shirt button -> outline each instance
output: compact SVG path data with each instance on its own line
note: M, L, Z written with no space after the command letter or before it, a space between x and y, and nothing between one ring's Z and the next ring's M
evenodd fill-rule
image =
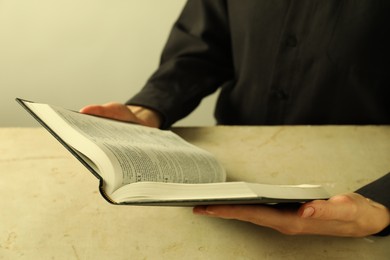
M287 37L286 41L286 45L290 47L296 47L298 42L296 37L291 35Z

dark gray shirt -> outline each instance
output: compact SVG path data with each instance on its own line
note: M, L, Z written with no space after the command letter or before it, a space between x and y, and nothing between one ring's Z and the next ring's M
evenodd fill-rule
M349 1L345 0L276 0L204 1L194 0L188 2L173 28L163 53L160 67L147 83L144 89L130 101L134 104L146 105L159 111L164 117L164 127L168 127L192 111L203 97L215 91L219 87L223 87L216 110L216 118L220 124L262 125L277 124L390 124L390 76L389 33L390 28L387 18L390 12L390 1L372 0Z
M201 99L221 87L221 92L216 108L215 115L219 124L238 125L331 124L390 124L390 70L389 39L390 29L388 18L390 11L390 0L361 0L357 1L339 0L225 0L189 0L177 21L174 25L162 55L160 67L151 77L143 89L127 103L145 106L160 112L164 119L163 128L167 128L175 122L189 114L199 103ZM390 208L388 180L387 186L380 188L378 198ZM375 192L369 195L375 200Z

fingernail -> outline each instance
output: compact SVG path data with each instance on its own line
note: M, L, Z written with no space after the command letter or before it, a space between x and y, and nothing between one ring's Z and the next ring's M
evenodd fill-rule
M208 215L210 214L207 206L197 206L193 208L193 212L194 214L203 215Z
M314 214L314 210L315 211L313 207L309 207L305 208L301 216L304 218L306 218L310 217Z

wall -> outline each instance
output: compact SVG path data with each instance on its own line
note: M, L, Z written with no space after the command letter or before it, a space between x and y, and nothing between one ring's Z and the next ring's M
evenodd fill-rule
M14 102L15 97L54 104L77 110L87 104L114 101L124 102L139 90L158 64L160 53L167 38L171 26L178 16L184 4L184 0L157 1L152 0L0 0L0 126L29 126L38 125ZM189 117L177 125L213 125L214 121L212 116L215 99L214 95L205 100L200 107Z

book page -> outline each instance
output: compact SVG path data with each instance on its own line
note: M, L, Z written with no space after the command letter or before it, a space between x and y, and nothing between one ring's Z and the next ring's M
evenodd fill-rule
M176 201L199 200L217 200L223 199L227 200L240 199L253 199L258 197L244 182L229 182L217 183L195 184L158 183L146 182L137 183L124 186L114 192L111 197L115 201L119 203L144 202L153 201Z
M112 162L104 151L93 141L84 137L86 136L76 129L55 111L49 105L29 102L23 102L49 129L65 143L66 147L76 154L97 173L103 178L104 182L103 186L105 190L114 191L120 184L115 176ZM70 111L68 113L76 113Z
M275 185L267 184L251 183L247 183L248 187L256 194L260 197L278 199L292 199L290 200L299 199L322 199L329 198L329 195L326 190L321 187L323 186L317 185L302 184L300 185Z
M103 150L106 152L112 162L116 178L120 180L114 189L118 188L125 184L144 181L161 182L186 183L198 183L221 182L225 181L226 175L222 167L210 153L192 145L170 131L165 131L148 127L96 117L79 113L56 107L50 107L65 120L68 124L98 145Z
M167 203L177 201L194 201L195 206L197 201L203 204L218 204L222 201L229 204L242 203L270 203L307 201L315 199L325 199L329 198L329 194L321 186L315 185L277 185L241 182L208 183L206 184L182 184L160 183L143 182L124 186L114 192L111 197L115 201L119 203L148 202L159 202L163 201Z

